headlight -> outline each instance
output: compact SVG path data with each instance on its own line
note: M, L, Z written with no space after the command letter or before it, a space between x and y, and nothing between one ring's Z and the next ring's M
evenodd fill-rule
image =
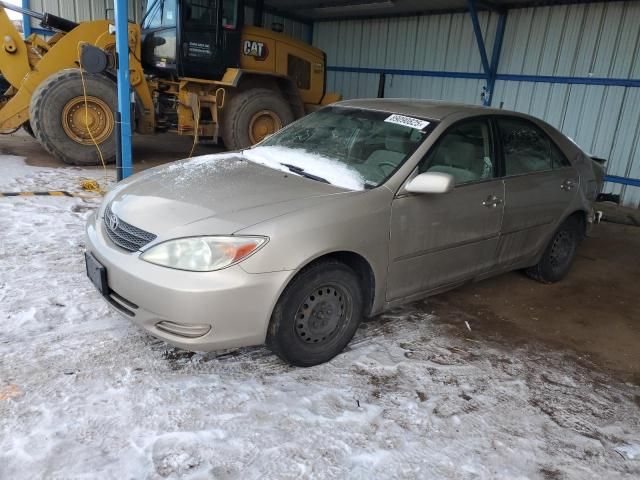
M205 236L201 237L192 237L166 241L157 245L142 253L140 258L151 263L171 268L190 271L203 272L218 270L239 262L259 249L268 239L263 237L242 237Z

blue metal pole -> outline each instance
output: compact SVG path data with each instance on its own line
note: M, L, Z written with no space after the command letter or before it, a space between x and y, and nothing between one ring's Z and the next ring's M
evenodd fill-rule
M118 111L116 115L117 155L116 162L117 176L118 182L132 174L131 116L130 93L129 55L128 32L128 0L115 0L116 50L118 59L117 78L118 102Z
M491 106L497 74L504 34L506 23L507 13L500 13L498 20L492 54L489 79L487 87L487 94L485 97L485 106Z
M26 15L23 15L23 34L25 39L31 35L31 28L30 17ZM29 1L30 0L22 0L22 8L28 9L30 8Z

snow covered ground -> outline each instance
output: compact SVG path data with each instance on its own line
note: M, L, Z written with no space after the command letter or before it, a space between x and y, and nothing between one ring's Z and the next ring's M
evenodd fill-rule
M572 355L540 345L510 342L481 335L482 323L452 307L422 303L392 312L362 325L348 351L327 364L309 369L289 368L262 347L199 355L178 351L153 338L109 310L85 277L83 261L83 224L97 200L56 197L0 197L0 479L173 478L207 479L310 478L591 479L640 478L640 389L637 385L621 384ZM72 168L27 168L18 157L0 157L0 191L65 189L77 192L77 180L88 171Z

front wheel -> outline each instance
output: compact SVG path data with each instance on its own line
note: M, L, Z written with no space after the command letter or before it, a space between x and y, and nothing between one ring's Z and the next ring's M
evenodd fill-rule
M331 359L342 351L354 335L362 316L363 297L357 276L352 269L342 263L330 261L316 264L303 270L286 288L276 306L273 313L267 339L267 344L271 350L287 362L293 365L307 367L323 363Z
M115 124L114 112L117 107L117 96L115 83L104 75L84 73L84 89L83 79L78 69L65 69L52 75L39 85L32 97L30 108L30 124L40 144L50 153L67 163L77 165L101 165L100 152L105 163L114 163L116 153Z
M233 96L224 108L222 119L222 136L226 147L230 150L236 150L252 146L292 122L294 117L289 105L279 92L262 88L252 88L239 93Z
M526 269L525 272L528 276L542 283L554 283L560 281L568 274L579 243L582 237L581 226L580 222L575 216L571 216L561 224L552 237L541 258L538 264Z

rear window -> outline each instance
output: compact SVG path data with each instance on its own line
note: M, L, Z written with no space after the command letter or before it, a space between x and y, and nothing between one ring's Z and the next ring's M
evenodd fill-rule
M505 172L506 176L524 174L570 166L568 159L554 143L549 136L534 124L526 119L511 117L503 117L497 119L505 162Z

